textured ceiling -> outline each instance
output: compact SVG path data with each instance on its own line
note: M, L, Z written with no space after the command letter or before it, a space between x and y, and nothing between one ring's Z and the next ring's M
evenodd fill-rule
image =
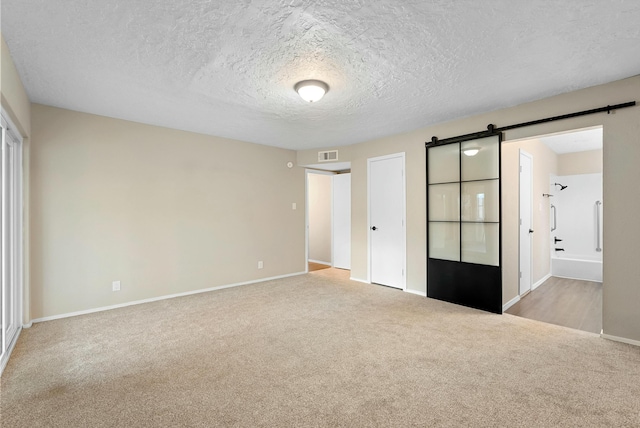
M539 138L539 140L548 146L553 151L558 154L572 153L577 152L602 149L603 145L603 131L601 127L588 129L546 136Z
M1 0L2 31L32 102L124 119L292 149L319 148L359 142L640 74L640 1L636 0L420 0L353 0L234 0ZM332 88L323 100L314 104L304 103L293 90L295 82L306 79L321 79Z

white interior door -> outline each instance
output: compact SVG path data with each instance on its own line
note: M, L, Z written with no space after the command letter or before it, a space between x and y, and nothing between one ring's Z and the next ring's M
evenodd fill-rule
M368 159L369 186L368 191L369 197L370 282L405 289L405 202L404 153Z
M532 210L532 156L524 151L520 150L519 199L519 294L522 295L530 291L532 282L532 251L533 235Z
M332 241L333 247L333 266L337 268L346 269L351 269L351 251L351 173L341 174L332 176L333 182L332 191L333 227L333 237Z

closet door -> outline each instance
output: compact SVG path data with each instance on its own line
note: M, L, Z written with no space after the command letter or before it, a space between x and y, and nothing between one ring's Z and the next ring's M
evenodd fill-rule
M497 313L502 313L500 201L500 134L468 140L458 139L449 143L427 144L427 235L427 296L433 298Z

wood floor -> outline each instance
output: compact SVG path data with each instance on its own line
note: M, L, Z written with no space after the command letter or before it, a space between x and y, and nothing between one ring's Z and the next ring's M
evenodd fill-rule
M325 269L332 267L329 265L328 265L312 262L308 262L308 270L309 272Z
M540 286L525 296L521 300L506 311L506 313L553 324L590 332L600 334L602 327L602 283L551 277Z

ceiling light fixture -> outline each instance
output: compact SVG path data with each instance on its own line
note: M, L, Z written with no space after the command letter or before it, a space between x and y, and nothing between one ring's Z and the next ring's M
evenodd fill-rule
M329 89L328 85L322 81L316 80L305 80L297 83L294 87L296 91L300 96L304 100L311 103L319 101L325 94Z
M480 148L478 147L468 147L470 148L463 149L463 153L467 156L474 156L479 152Z

